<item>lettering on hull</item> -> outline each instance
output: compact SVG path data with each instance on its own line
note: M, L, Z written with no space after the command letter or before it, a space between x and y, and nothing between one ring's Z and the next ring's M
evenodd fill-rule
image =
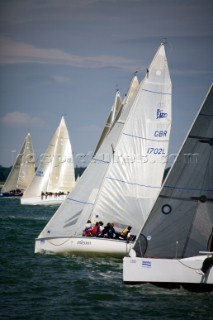
M79 240L78 242L77 240L77 245L91 245L91 241Z

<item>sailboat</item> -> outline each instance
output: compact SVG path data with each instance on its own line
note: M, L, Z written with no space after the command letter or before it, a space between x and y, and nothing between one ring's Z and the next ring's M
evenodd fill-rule
M178 287L183 287L190 290L203 291L208 291L213 290L213 268L209 269L204 277L195 271L201 268L203 262L209 254L213 253L211 248L206 248L213 224L213 109L213 87L212 84L199 111L173 165L167 177L157 200L144 226L141 230L134 246L130 253L130 257L123 258L123 279L125 283L153 283L159 286Z
M67 196L69 192L73 189L75 182L74 168L73 161L72 150L68 132L64 117L62 116L60 123L56 131L53 136L47 149L40 162L32 181L24 193L21 199L21 204L34 205L60 205Z
M161 188L168 147L171 124L171 83L164 45L162 43L149 67L149 74L146 74L140 86L136 75L134 75L120 109L119 114L111 129L105 138L75 187L53 216L37 238L35 244L35 253L41 253L70 254L90 256L100 256L123 257L128 253L134 242L115 239L96 237L86 237L81 234L88 219L94 224L101 220L105 225L109 222L114 223L114 227L117 233L127 226L132 226L132 235L136 235L147 217Z
M35 161L34 154L31 136L29 132L25 138L24 142L19 153L13 166L3 186L1 192L0 197L21 197L23 194L23 192L27 187L31 181L35 172Z

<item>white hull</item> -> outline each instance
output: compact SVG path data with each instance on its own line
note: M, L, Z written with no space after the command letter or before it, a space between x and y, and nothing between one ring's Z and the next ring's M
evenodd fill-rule
M204 276L197 273L196 270L201 268L203 261L207 256L202 255L183 259L155 259L151 258L125 257L123 260L123 281L130 284L147 283L152 283L160 286L177 287L182 286L188 288L197 287L199 291L207 287L213 291L213 268L210 268Z
M89 256L104 257L108 256L113 257L122 258L128 255L129 251L133 247L134 243L133 242L129 242L122 240L118 240L102 238L88 237L71 237L67 238L66 237L62 238L40 238L36 239L35 246L35 253L47 253L67 255Z
M43 199L40 198L42 197L38 197L26 198L22 197L21 200L20 199L22 205L60 205L67 197L67 195L63 195L57 196L55 198L54 194L53 196L43 197Z

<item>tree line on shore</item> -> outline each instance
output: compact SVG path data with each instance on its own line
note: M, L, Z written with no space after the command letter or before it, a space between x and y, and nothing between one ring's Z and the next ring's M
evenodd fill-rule
M2 182L6 181L7 178L12 168L12 166L10 167L4 167L0 165L0 181ZM76 179L81 176L86 168L87 167L80 167L76 166L75 169L75 177ZM167 175L170 168L171 167L169 167L165 169L164 174L163 180L165 179L166 175Z
M0 181L2 182L6 181L7 178L12 168L12 166L10 167L4 167L0 165ZM76 165L75 170L75 178L80 177L86 168L87 167L77 167Z

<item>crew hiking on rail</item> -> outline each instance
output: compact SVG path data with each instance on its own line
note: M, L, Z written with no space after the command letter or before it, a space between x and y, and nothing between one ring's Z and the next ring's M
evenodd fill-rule
M127 240L135 240L136 236L131 235L131 231L132 227L130 226L127 227L120 232L116 232L114 228L114 223L110 223L108 222L104 227L102 221L96 222L95 225L92 225L91 220L88 220L83 231L83 236L96 237L106 238L110 239Z

